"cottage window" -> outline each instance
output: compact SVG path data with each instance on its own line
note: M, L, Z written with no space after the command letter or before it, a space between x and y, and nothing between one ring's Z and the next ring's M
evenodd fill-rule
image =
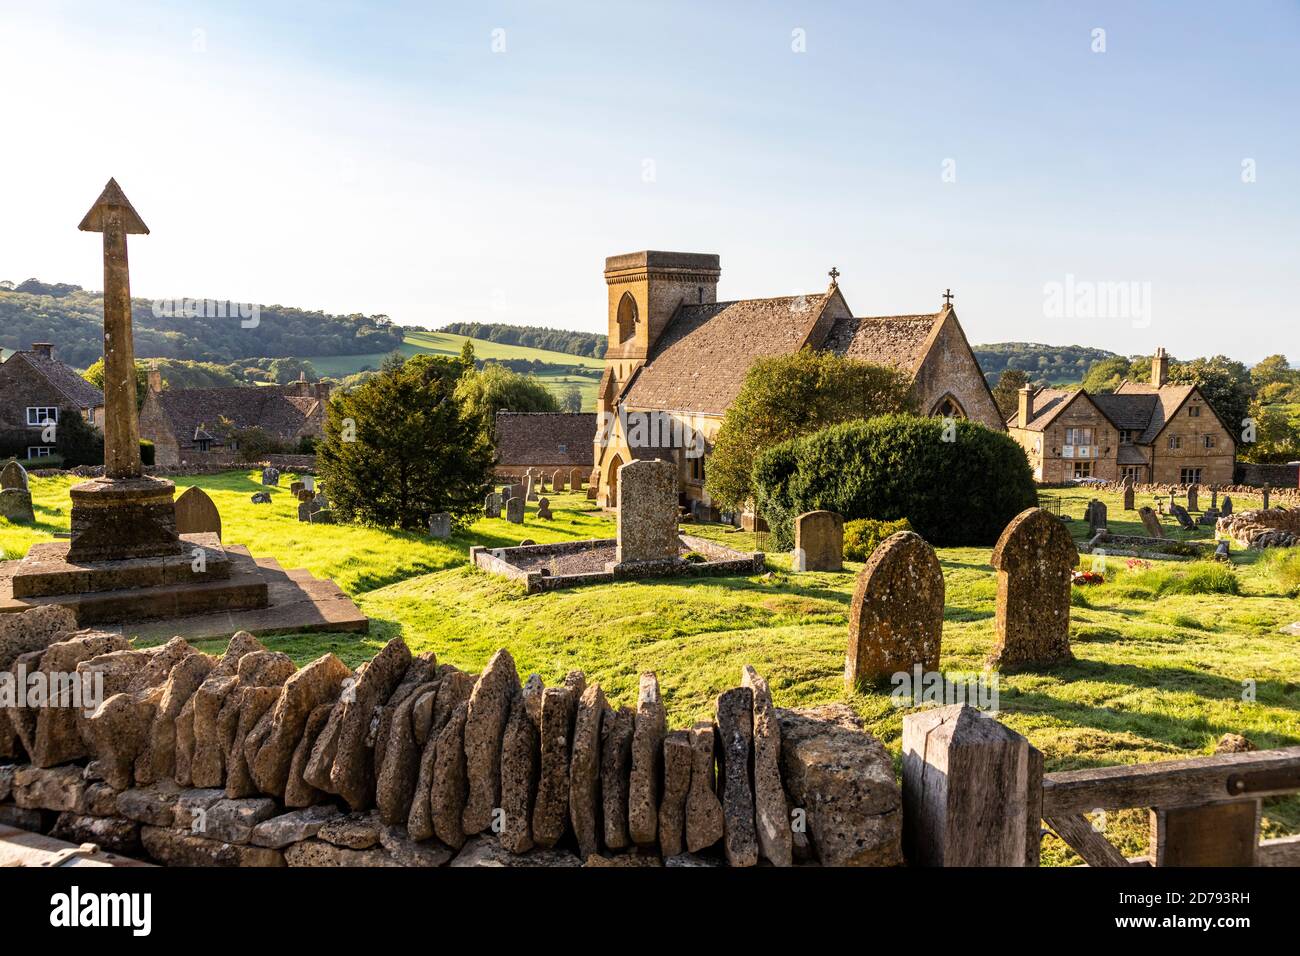
M1135 482L1139 479L1139 466L1123 466L1122 471L1122 477L1126 479L1130 479Z
M1191 405L1188 409L1188 415L1193 418L1200 417L1201 411L1201 407L1197 405Z
M1171 435L1168 439L1168 448L1171 450L1179 450L1182 446L1182 441L1181 436L1175 435Z
M702 455L688 459L689 465L690 477L691 481L702 484L705 480L705 474L704 457Z
M1082 445L1087 446L1093 444L1093 428L1088 428L1077 427L1075 428L1066 428L1065 445Z
M558 445L558 453L562 456L567 454L567 444L562 443Z
M1092 476L1092 461L1075 461L1073 468L1073 475L1075 479L1084 478L1088 478Z
M1203 447L1206 449L1212 449L1216 447L1216 436L1211 434L1203 435Z
M1201 484L1201 477L1202 469L1198 467L1192 468L1184 468L1180 469L1180 484L1186 485L1197 484Z
M210 451L211 439L197 439L196 444L197 450L205 453Z
M49 422L58 423L59 410L58 407L26 407L26 414L27 425L33 427L41 427Z
M51 446L29 446L27 449L27 457L29 460L38 458L49 457L53 450Z

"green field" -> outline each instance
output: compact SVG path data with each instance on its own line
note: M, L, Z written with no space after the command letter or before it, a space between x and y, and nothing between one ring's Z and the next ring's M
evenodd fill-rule
M477 359L514 359L533 360L556 366L557 370L534 373L557 398L562 397L570 384L577 384L583 396L583 411L594 411L596 406L596 390L604 365L603 359L573 355L566 353L487 341L449 333L413 331L406 333L404 346L399 350L403 355L428 354L459 355L465 341L472 341ZM369 369L379 369L388 352L363 355L337 356L309 356L305 358L321 376L339 378ZM569 370L577 366L590 370L587 374L576 374Z
M498 646L510 648L522 673L537 671L549 683L580 667L617 703L631 703L640 671L658 671L674 727L709 713L715 695L737 683L741 665L752 662L769 680L781 707L846 699L898 758L903 715L884 692L846 695L842 683L848 609L859 564L841 573L792 574L788 555L769 555L769 572L755 576L623 582L524 597L518 587L467 567L468 546L612 536L614 526L578 493L552 496L556 521L539 521L531 505L524 526L482 518L446 543L395 530L299 524L286 486L269 506L253 506L248 497L261 487L252 471L177 480L178 487L197 483L211 494L223 516L225 540L337 581L372 619L370 635L293 635L266 640L302 664L330 650L354 666L399 634L416 651L435 650L440 659L476 672ZM1300 661L1295 637L1279 633L1280 626L1300 618L1300 553L1289 563L1243 554L1230 572L1205 563L1158 562L1130 569L1124 559L1108 559L1105 584L1076 589L1071 623L1075 662L1039 672L1001 676L999 717L1043 750L1050 771L1209 753L1222 733L1241 732L1261 748L1300 745ZM980 671L994 640L995 577L986 547L939 549L947 590L942 668L948 673ZM0 544L11 558L68 525L68 478L31 480L40 524L29 529L0 523ZM1109 837L1130 856L1143 852L1148 827L1144 811L1111 815ZM1300 799L1267 807L1266 835L1300 831ZM1077 539L1086 535L1081 512L1093 491L1057 491ZM1119 496L1104 494L1115 531L1137 529L1136 512L1122 512ZM747 550L753 537L715 525L689 529ZM1061 843L1051 836L1043 842L1046 863L1077 862ZM1254 681L1256 700L1242 700L1244 681ZM222 641L202 644L217 653ZM1230 586L1239 593L1206 591Z

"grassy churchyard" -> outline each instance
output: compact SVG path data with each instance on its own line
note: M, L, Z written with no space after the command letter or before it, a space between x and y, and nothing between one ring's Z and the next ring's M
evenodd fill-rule
M613 521L593 511L583 494L550 495L556 520L541 522L530 504L524 526L486 518L444 543L415 534L348 526L299 524L286 473L271 505L251 505L249 495L262 488L254 471L177 479L178 490L196 483L210 494L222 514L225 540L337 582L372 620L370 635L289 635L264 641L303 664L330 650L354 667L398 634L416 651L436 650L440 660L477 672L497 647L508 647L523 674L537 670L548 683L578 667L615 702L632 703L640 671L657 670L672 721L680 727L710 712L715 695L736 683L741 664L751 663L769 679L777 705L790 706L845 699L843 680L848 608L860 564L848 563L844 573L792 574L789 555L768 555L768 573L744 578L685 578L611 584L525 596L517 586L469 569L466 556L472 543L490 546L614 536ZM1300 618L1300 551L1267 556L1239 554L1231 571L1203 562L1163 561L1129 567L1126 558L1109 558L1103 584L1075 588L1071 630L1075 663L1042 672L1004 675L999 684L1000 718L1043 750L1049 771L1209 754L1220 735L1240 732L1261 748L1300 745L1300 639L1278 629ZM945 672L977 673L994 642L996 580L987 548L940 548L947 592L942 667ZM68 478L36 478L31 481L38 522L34 528L0 524L0 544L9 559L68 526ZM1070 488L1043 493L1058 497L1077 541L1087 536L1082 510L1092 496L1106 501L1113 532L1142 533L1136 512L1123 512L1120 495ZM903 708L895 707L887 690L847 699L898 759ZM1146 810L1111 814L1106 834L1127 855L1140 855L1147 845ZM1300 797L1266 803L1265 836L1300 832ZM689 530L745 550L752 547L752 535L694 524ZM1044 864L1079 862L1054 835L1043 841ZM222 641L200 643L202 649L219 653ZM1238 511L1253 504L1234 497ZM1188 536L1211 538L1204 528Z

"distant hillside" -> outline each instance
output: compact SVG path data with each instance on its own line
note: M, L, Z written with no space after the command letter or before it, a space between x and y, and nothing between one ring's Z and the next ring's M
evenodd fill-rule
M976 345L971 347L989 383L995 384L1003 371L1008 368L1023 370L1032 381L1045 381L1055 385L1081 382L1093 363L1103 359L1119 357L1117 353L1106 350L1074 345L1058 346L1034 343L1013 342Z
M444 326L440 331L501 344L515 345L592 358L603 358L607 345L607 335L495 323L453 322Z
M307 355L333 356L382 353L401 347L404 333L385 316L335 315L278 305L261 305L256 327L245 328L238 312L229 317L190 315L184 306L196 302L202 314L204 300L177 300L176 315L156 315L152 300L132 299L135 351L139 358L171 358L226 364L238 359L297 357ZM11 349L29 348L32 342L52 342L60 360L84 369L103 356L102 295L73 285L41 282L32 278L11 289L0 283L0 347Z

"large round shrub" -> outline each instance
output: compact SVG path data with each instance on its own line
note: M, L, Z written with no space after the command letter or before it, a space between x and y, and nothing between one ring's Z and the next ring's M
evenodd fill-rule
M1007 435L963 419L949 429L942 420L900 414L841 424L774 446L756 459L753 475L758 511L767 519L779 549L792 547L794 517L804 512L823 509L839 512L845 519L908 520L917 533L936 546L992 545L1014 515L1038 503L1031 469L1022 448Z

